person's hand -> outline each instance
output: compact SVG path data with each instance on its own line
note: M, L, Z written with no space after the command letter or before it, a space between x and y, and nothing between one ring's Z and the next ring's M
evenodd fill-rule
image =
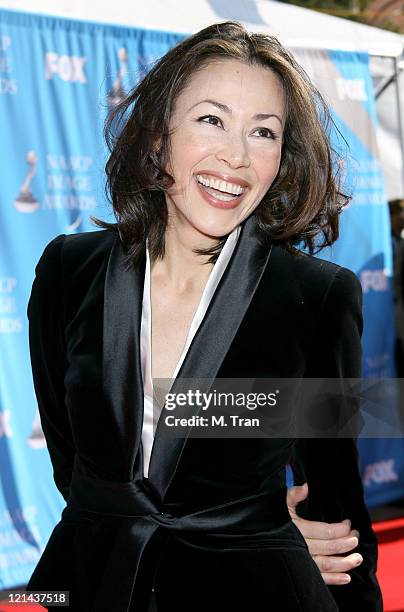
M357 547L359 539L359 532L351 529L351 523L348 518L339 523L328 523L316 521L310 521L299 517L296 510L298 503L304 500L308 494L308 486L305 482L303 485L289 488L287 494L287 502L289 513L293 522L302 534L308 546L310 553L318 567L326 584L331 585L339 585L349 583L351 579L348 572L362 563L363 559L359 553L353 553L346 556L336 556L350 551Z

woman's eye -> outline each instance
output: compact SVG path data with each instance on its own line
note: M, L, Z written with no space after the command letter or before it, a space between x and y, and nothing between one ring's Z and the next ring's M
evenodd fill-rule
M258 128L256 131L260 137L272 139L275 139L276 137L275 133L271 130L267 128Z
M211 115L207 115L202 117L201 117L197 120L200 122L209 123L207 124L218 126L222 126L222 122L217 116Z

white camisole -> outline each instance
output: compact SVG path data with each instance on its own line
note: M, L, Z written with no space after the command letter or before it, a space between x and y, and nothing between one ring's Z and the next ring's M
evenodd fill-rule
M149 250L146 244L146 262L142 308L141 331L140 335L141 365L144 389L144 414L142 432L142 438L144 469L144 477L148 477L149 466L155 430L159 415L155 414L153 424L153 388L151 360L151 319L150 274L150 261ZM184 360L193 338L200 325L219 282L235 248L240 232L240 226L237 226L228 237L210 274L199 303L191 323L185 343L173 374L174 381Z

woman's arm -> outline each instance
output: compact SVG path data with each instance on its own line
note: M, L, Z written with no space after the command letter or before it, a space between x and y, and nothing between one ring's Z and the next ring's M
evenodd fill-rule
M306 519L330 522L339 522L345 519L351 519L353 529L359 531L359 544L355 552L360 552L364 562L350 572L352 582L343 586L330 586L331 591L341 611L350 610L373 612L380 612L382 608L381 592L376 579L377 555L377 541L364 500L364 492L360 474L356 442L352 437L339 438L301 438L296 441L292 460L296 484L308 483L309 494L303 505L299 505L299 515ZM337 379L360 379L361 371L362 297L361 286L355 274L345 268L340 268L337 272L325 299L319 319L319 331L306 374L308 378Z
M68 496L75 451L68 417L64 401L64 376L66 368L64 333L62 322L63 303L62 286L61 252L65 236L61 235L50 242L45 249L35 269L36 275L33 284L27 311L29 322L29 341L33 379L43 430L54 471L55 484L66 500Z

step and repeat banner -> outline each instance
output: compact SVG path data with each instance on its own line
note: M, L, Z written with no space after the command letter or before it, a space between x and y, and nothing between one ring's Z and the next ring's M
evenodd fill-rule
M313 80L331 107L336 128L333 135L333 146L347 160L340 170L345 179L346 192L353 196L351 203L341 218L340 239L329 249L321 251L320 257L331 260L356 272L361 282L363 293L364 332L362 340L363 352L363 377L367 379L394 379L396 375L394 360L394 348L395 336L394 321L392 244L390 232L390 220L376 138L377 115L367 53L355 52L293 49L294 54ZM392 438L361 438L358 443L361 457L361 467L367 502L371 506L387 503L404 495L404 440L398 437ZM394 413L398 411L398 390L393 382L384 385L386 395L386 422L369 422L370 430L385 432L387 420L394 421ZM370 409L367 417L372 418Z
M0 10L0 479L0 588L13 587L27 582L64 505L63 499L53 484L52 471L38 415L30 367L26 310L36 264L46 244L56 235L97 229L90 222L89 215L114 220L104 193L104 167L107 156L102 134L105 115L145 73L152 62L180 40L180 35L92 23ZM388 215L380 166L377 160L374 132L376 116L367 56L363 54L293 50L330 101L341 136L336 136L336 147L345 146L342 135L350 145L350 163L340 170L346 174L346 184L355 196L343 216L341 239L331 251L322 255L354 270L362 281L365 303L364 370L366 376L394 377L392 357L393 341L393 310L391 288L391 250ZM404 463L401 440L360 440L363 475L368 503L374 504L393 499L404 493Z

